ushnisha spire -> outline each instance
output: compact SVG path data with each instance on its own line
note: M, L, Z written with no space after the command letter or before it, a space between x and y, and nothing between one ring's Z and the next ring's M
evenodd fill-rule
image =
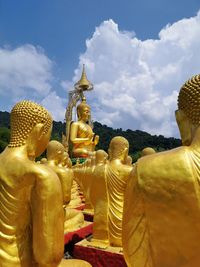
M80 90L83 91L91 90L93 89L93 85L87 78L85 68L85 64L83 64L83 68L81 77L79 81L75 84L75 88Z

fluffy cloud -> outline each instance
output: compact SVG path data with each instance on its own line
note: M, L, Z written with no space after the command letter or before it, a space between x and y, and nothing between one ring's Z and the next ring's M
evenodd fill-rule
M54 120L63 121L64 119L66 108L65 109L65 104L66 100L58 96L56 92L55 91L51 91L41 102L41 103L53 116Z
M7 103L6 109L10 109L14 103L23 99L28 99L33 100L42 104L52 113L55 120L64 120L65 109L64 108L64 101L57 95L56 91L52 89L52 85L54 81L53 72L52 68L54 64L45 54L42 48L37 48L32 45L24 45L14 49L4 48L0 48L0 95L1 101ZM3 102L2 105L3 108Z
M36 48L31 45L25 45L14 49L0 48L0 94L7 95L5 94L13 95L17 97L24 95L34 95L44 96L49 93L51 87L50 82L52 79L51 68L52 70L52 63L50 59L45 55L41 48Z
M101 122L117 128L121 127L127 129L127 128L144 130L154 134L162 134L166 136L177 136L178 132L175 121L174 114L176 108L177 97L179 89L184 82L193 75L200 73L200 55L198 50L200 46L200 12L195 17L180 20L172 25L168 25L159 32L158 39L152 39L141 41L131 33L120 31L117 24L112 20L104 21L95 31L91 39L86 40L86 52L80 56L79 64L72 81L77 81L80 77L83 62L85 64L88 78L94 83L95 87L94 91L88 94L88 102L92 105L94 119Z

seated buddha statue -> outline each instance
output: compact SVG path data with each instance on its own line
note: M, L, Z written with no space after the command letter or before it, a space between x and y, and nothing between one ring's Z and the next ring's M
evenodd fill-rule
M72 149L73 157L78 158L83 158L88 157L89 154L95 150L95 146L97 145L99 140L99 136L94 133L91 127L88 123L88 122L90 118L90 107L86 102L86 100L87 99L83 98L81 103L77 106L77 111L78 121L74 122L72 122L70 129L70 140L74 149Z
M106 248L108 245L122 247L122 218L124 198L124 194L128 178L133 167L125 164L128 153L129 145L128 141L124 137L118 136L112 139L109 146L109 160L107 160L107 155L108 154L96 151L96 155L98 158L94 167L83 166L82 168L74 168L75 179L82 184L86 189L91 203L94 208L94 215L93 238L90 244L97 247Z
M50 141L47 147L47 160L46 165L53 169L59 178L60 180L62 190L63 200L63 204L65 208L65 214L64 231L67 232L73 231L79 228L83 225L84 221L84 217L82 212L75 209L73 209L73 205L70 206L71 198L71 193L74 175L73 174L73 170L70 168L63 167L63 165L67 161L68 161L64 146L59 142L55 140L51 140L53 141ZM76 199L73 200L76 201Z
M30 101L23 101L16 104L11 111L11 136L9 145L0 155L0 227L1 231L0 238L0 263L1 267L40 267L89 266L86 262L68 261L61 260L63 256L63 239L64 223L63 200L61 186L58 176L49 168L42 164L37 164L34 159L41 155L46 148L51 134L52 123L52 119L49 113L42 106Z
M200 246L199 242L200 236L200 162L200 75L196 75L189 80L181 87L178 98L178 109L175 113L182 141L182 146L175 149L146 156L139 159L135 168L131 174L128 184L126 188L124 209L123 226L123 248L126 262L128 266L141 267L147 266L152 267L198 267L200 263Z

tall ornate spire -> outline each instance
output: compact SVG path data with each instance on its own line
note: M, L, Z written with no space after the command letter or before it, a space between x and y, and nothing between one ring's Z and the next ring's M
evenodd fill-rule
M75 88L80 89L78 90L84 91L93 89L93 85L87 78L85 70L85 64L83 64L83 68L81 78L75 85Z

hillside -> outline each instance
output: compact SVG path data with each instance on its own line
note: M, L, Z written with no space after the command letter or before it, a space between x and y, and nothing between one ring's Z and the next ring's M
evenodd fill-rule
M98 122L94 122L94 132L100 136L100 141L96 149L103 149L107 151L111 139L115 136L119 135L125 137L129 141L130 147L130 154L134 156L138 157L138 153L144 148L148 146L152 147L159 151L171 149L177 147L181 145L180 139L172 138L167 138L161 135L157 136L158 135L152 135L146 132L138 130L135 131L128 129L124 132L121 128L119 129L114 129ZM7 112L0 112L0 151L2 151L9 141L10 135L10 114ZM62 136L62 132L64 132L65 128L65 124L61 122L55 122L54 120L53 125L52 138L60 141Z

